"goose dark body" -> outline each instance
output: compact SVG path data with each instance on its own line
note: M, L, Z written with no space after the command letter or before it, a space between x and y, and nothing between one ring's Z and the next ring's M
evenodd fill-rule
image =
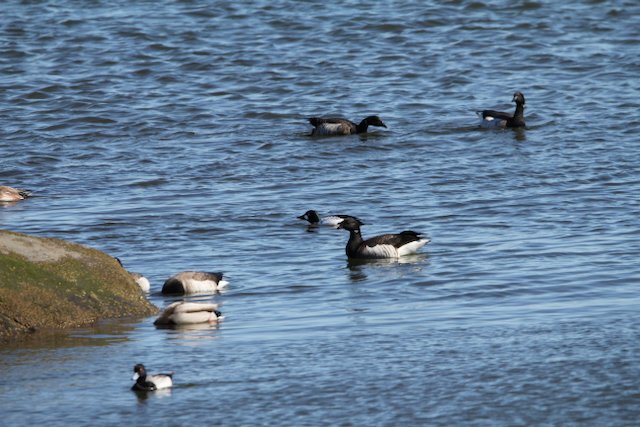
M315 117L309 118L309 122L314 128L312 131L311 135L347 135L364 133L368 132L368 126L387 127L378 116L368 116L362 120L359 124L357 124L347 119L341 118L327 118Z
M520 92L515 92L511 101L516 103L514 114L492 110L485 110L477 112L482 118L482 126L485 127L517 128L526 126L524 116L525 96Z
M413 253L430 241L419 233L411 230L406 230L396 234L387 234L381 235L364 240L361 235L360 224L356 221L352 219L346 219L337 227L349 231L350 235L345 249L347 257L356 258L392 258Z

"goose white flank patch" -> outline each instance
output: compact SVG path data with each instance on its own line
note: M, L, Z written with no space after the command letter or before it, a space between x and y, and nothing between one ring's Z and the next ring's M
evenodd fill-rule
M189 325L203 323L217 323L225 318L218 309L218 304L208 303L178 302L174 302L165 308L158 318L154 322L155 325Z
M140 273L127 271L137 284L143 292L148 293L150 290L150 283L148 279L143 275ZM113 257L116 259L120 266L124 268L123 264L119 258L117 257Z
M176 274L167 279L163 285L162 290L162 294L182 294L209 293L217 291L227 286L228 282L223 279L223 273L219 272L207 272L185 271Z
M134 373L132 378L135 382L131 389L135 391L152 391L171 388L173 384L172 377L174 373L173 372L161 374L156 374L150 375L146 373L146 370L143 364L136 364L133 369Z
M23 200L31 195L31 191L30 190L15 188L8 186L0 186L0 202L14 202L18 201Z
M488 110L478 111L477 113L481 120L481 127L486 128L514 128L525 127L524 113L525 103L525 96L520 92L515 92L511 101L516 103L515 111L513 115L509 113L492 110Z
M366 133L369 126L387 127L378 116L369 116L365 118L358 124L343 118L329 118L313 117L308 119L310 123L314 128L311 134L312 136L321 135L348 135Z
M356 220L360 225L364 225L358 218L348 215L339 214L326 216L321 218L315 210L308 210L302 215L297 217L299 219L306 220L312 225L327 225L331 226L336 227L346 218L351 218Z
M344 219L338 226L338 228L348 230L350 234L346 249L347 256L351 258L395 258L416 253L422 247L431 241L430 239L422 237L420 233L408 230L397 234L386 234L374 237L364 240L361 235L360 225L357 221L350 219Z

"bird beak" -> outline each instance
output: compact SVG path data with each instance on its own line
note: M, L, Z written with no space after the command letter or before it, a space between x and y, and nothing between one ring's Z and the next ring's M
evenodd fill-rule
M382 127L387 128L387 127L383 122Z
M301 215L301 216L296 217L299 219L306 220L305 215Z
M139 374L137 372L132 376L132 380L134 380L134 381L138 379L139 378Z

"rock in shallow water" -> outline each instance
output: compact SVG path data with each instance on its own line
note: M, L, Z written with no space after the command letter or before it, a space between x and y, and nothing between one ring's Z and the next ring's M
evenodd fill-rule
M58 239L36 237L0 229L0 341L18 338L26 333L44 329L60 329L83 326L101 319L131 316L145 316L157 312L157 308L147 301L130 275L109 255L95 249Z

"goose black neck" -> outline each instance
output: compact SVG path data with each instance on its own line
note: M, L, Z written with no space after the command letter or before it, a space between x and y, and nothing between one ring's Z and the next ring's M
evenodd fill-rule
M367 132L369 124L367 120L368 119L363 119L356 127L356 133L363 133Z
M524 106L522 103L518 102L516 104L515 114L514 112L514 118L517 118L522 119L524 116Z
M517 104L516 102L516 110L515 110L513 118L509 119L508 122L507 126L510 127L523 127L525 126L524 115L524 107L523 103L518 102Z
M359 229L355 229L353 230L349 230L350 234L348 242L346 248L346 252L347 256L353 256L357 253L357 249L363 241L361 234Z

